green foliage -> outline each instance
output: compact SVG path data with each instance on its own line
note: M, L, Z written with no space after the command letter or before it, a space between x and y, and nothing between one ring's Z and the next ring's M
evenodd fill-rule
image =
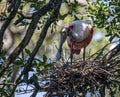
M9 97L10 92L11 94L12 88L13 83L11 83L11 77L12 71L12 67L10 64L9 69L8 67L5 73L1 78L0 81L0 97L3 97L4 94L5 97ZM4 61L4 59L5 61L7 57L5 56L1 56L0 59L0 64L2 64ZM1 67L2 67L3 66L1 66Z
M22 0L22 2L20 8L22 11L24 7L27 7L24 5L30 4L30 8L34 7L35 9L36 10L37 10L47 2L46 0Z
M25 49L25 53L29 55L31 54L31 51L29 49Z
M29 49L25 49L21 54L21 56L17 56L19 57L12 63L17 66L24 67L25 66L26 58L25 56L29 56L31 53Z
M107 88L109 91L109 93L110 97L115 97L115 93L116 94L119 87L119 85L114 83L113 84L109 84L107 87Z
M107 36L111 37L109 39L110 43L112 41L114 37L120 37L120 17L119 19L120 15L120 10L119 12L120 8L120 4L119 0L117 0L113 2L111 2L111 0L104 1L98 0L97 1L97 2L91 4L89 1L89 3L88 12L92 15L92 19L94 23L94 26L97 26L99 28L105 28L107 32L106 36L109 37Z
M3 87L0 87L0 94L1 92L0 96L3 97L3 94L5 97L9 97L9 96L13 88L14 84L12 83L11 82L12 74L13 70L13 66L16 66L20 68L22 67L23 69L26 65L26 63L29 59L30 54L31 56L31 51L29 49L25 49L18 58L14 61L12 65L11 64L4 75L3 77L2 75L2 79L1 82L2 80L1 86ZM51 71L51 66L53 66L54 62L51 62L49 58L45 55L43 55L41 59L40 57L38 58L34 58L34 59L29 70L28 69L27 74L26 72L21 80L23 82L24 82L29 85L29 84L33 82L30 80L34 80L35 81L39 80L34 78L45 76L44 75L47 73ZM29 79L29 71L33 71L34 72L33 77L32 75ZM6 58L7 57L3 57L0 59L4 61ZM16 92L21 92L21 90L17 89Z
M48 59L44 54L42 59L35 58L35 61L34 62L38 64L34 65L37 71L38 75L44 75L46 73L51 71L51 69L50 69L52 65L53 67L54 63L55 62L47 62L51 60L49 59Z

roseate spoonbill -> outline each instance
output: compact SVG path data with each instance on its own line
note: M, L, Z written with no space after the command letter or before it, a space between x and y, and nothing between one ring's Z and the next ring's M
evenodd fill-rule
M83 61L85 61L85 52L86 48L90 42L92 38L93 34L93 28L91 24L87 21L79 20L75 20L77 21L73 21L72 24L71 22L69 26L62 29L60 33L60 42L58 50L56 57L56 60L59 60L61 58L62 46L66 39L67 39L67 42L70 49L70 54L71 64L72 62L73 54L80 54L81 49L83 48Z

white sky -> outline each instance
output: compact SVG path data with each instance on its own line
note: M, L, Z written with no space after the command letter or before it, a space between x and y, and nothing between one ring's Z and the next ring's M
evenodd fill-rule
M15 97L29 97L33 94L32 93L20 94L15 93ZM42 96L46 93L44 92L38 92L37 96L35 97L44 97Z

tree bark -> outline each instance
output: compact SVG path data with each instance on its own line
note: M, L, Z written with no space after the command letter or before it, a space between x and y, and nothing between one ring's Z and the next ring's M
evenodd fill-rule
M50 11L54 9L56 4L57 4L57 0L51 0L47 3L49 4L47 4L41 8L35 13L33 15L32 20L29 26L26 34L24 38L21 42L10 55L8 58L9 59L6 59L2 65L2 68L0 70L0 78L4 73L5 71L11 63L15 60L22 50L26 47L30 40L33 34L35 29L36 29L36 26L40 18L45 15L48 11ZM0 39L3 39L1 37L0 35Z

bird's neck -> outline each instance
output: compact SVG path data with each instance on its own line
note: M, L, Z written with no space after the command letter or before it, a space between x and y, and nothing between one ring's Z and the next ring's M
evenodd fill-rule
M93 35L94 30L93 29L92 27L89 33Z

